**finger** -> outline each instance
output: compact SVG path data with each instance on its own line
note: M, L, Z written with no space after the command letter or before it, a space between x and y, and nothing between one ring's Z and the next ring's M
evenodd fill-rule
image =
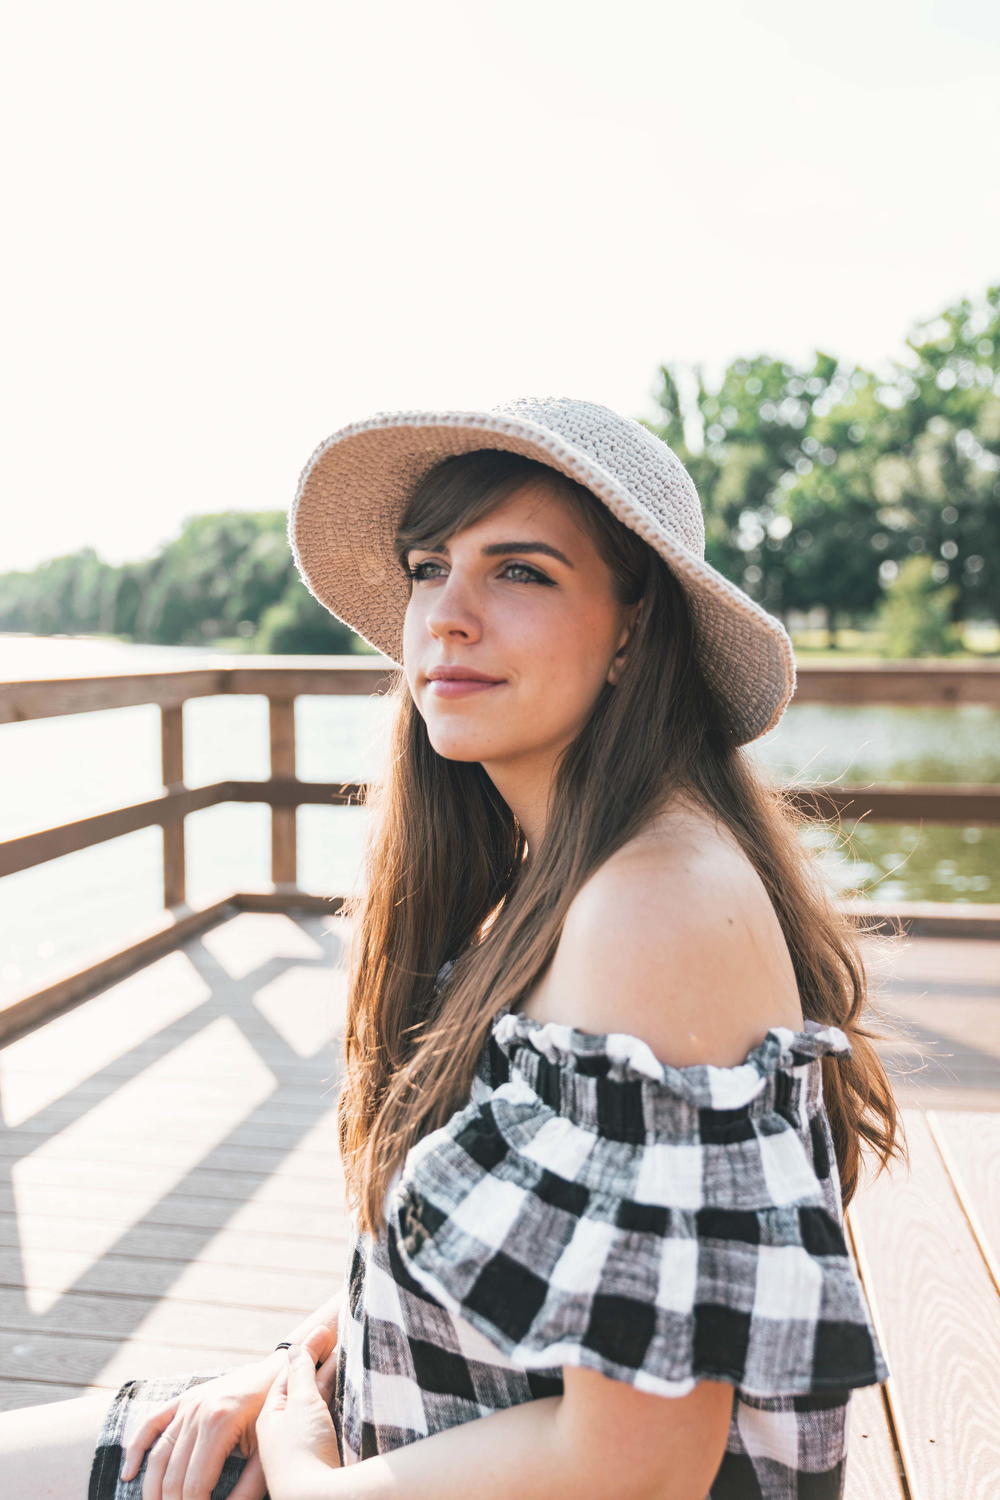
M187 1423L174 1439L162 1483L162 1500L180 1500L187 1490L187 1474L190 1457L197 1438L197 1429L193 1423Z
M141 1490L141 1500L162 1500L162 1480L171 1456L178 1432L169 1424L154 1442L148 1454Z
M337 1332L335 1328L327 1324L322 1324L313 1330L303 1342L303 1346L310 1354L315 1365L328 1357L337 1344Z
M336 1386L338 1363L336 1352L334 1352L322 1365L316 1376L316 1382L317 1388L325 1403L329 1406L334 1394Z
M266 1492L266 1482L261 1461L259 1455L255 1453L248 1460L230 1495L230 1500L263 1500Z
M288 1395L290 1400L296 1399L313 1400L317 1395L316 1371L312 1358L304 1347L293 1345L288 1351Z
M183 1500L209 1500L214 1487L219 1479L228 1454L235 1445L232 1434L202 1428L197 1434L189 1453L183 1478ZM165 1491L164 1500L169 1500L169 1492Z
M144 1455L156 1439L176 1414L180 1398L173 1400L149 1417L138 1427L125 1448L120 1469L120 1476L122 1480L133 1478L140 1466Z

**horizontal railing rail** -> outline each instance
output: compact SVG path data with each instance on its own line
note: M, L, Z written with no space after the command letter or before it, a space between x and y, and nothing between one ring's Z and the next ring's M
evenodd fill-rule
M64 679L46 678L0 683L0 724L140 704L179 706L189 699L230 693L259 695L280 699L309 695L348 694L370 695L391 681L399 669L384 658L369 656L324 657L273 657L211 666L122 673ZM858 705L863 703L939 707L970 703L1000 707L1000 662L922 660L891 662L853 658L845 662L798 663L794 702Z
M384 658L361 657L244 659L202 667L0 683L0 724L149 704L160 708L162 792L155 797L0 842L0 876L16 873L149 826L161 827L164 920L144 938L22 1000L0 1013L0 1040L8 1036L15 1011L22 1025L62 1007L140 962L238 906L280 910L305 904L337 911L344 897L319 897L299 890L296 813L301 805L341 806L362 803L368 782L306 782L297 777L294 699L310 695L371 695L389 688L399 670ZM879 704L947 707L974 703L1000 707L1000 662L850 661L799 666L795 701L850 705ZM271 809L271 889L239 893L196 912L186 901L185 819L192 813L226 802L260 802ZM803 817L811 819L843 818L1000 826L1000 786L962 784L889 786L795 785L786 788ZM185 785L183 704L190 699L227 694L261 695L268 699L270 775L266 781L229 779L194 788ZM950 920L964 922L963 930L991 932L998 912L958 902ZM946 904L910 903L923 909L923 930L946 918Z
M0 877L44 864L51 860L151 826L176 827L191 813L227 802L259 803L281 810L307 805L340 806L361 804L370 783L304 782L291 777L265 781L229 780L191 788L174 788L148 800L0 842ZM792 785L786 789L801 815L817 820L866 818L890 822L921 820L938 824L1000 826L1000 785L922 784L918 786L876 788L855 786L815 787Z

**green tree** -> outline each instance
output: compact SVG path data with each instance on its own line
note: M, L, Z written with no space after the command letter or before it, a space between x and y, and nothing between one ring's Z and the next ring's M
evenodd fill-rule
M246 617L238 612L239 599L234 600L234 580L241 578L241 567L262 532L279 530L284 522L280 512L259 513L231 511L190 517L184 522L179 536L165 546L145 584L136 619L136 634L139 639L161 642L195 643L220 635L229 621Z
M833 622L841 612L852 616L873 606L879 596L878 558L870 552L876 515L860 447L868 426L859 425L857 407L874 378L818 351L809 367L801 370L769 356L735 360L727 369L717 392L708 391L698 370L691 424L700 427L704 443L693 452L684 441L678 377L663 366L658 401L664 414L664 422L647 424L676 448L693 477L705 511L706 559L776 615L823 604Z
M1000 596L1000 284L989 287L978 303L963 298L934 318L921 322L905 342L910 353L906 362L895 362L895 386L900 407L894 415L894 441L880 468L881 498L889 521L904 537L907 552L925 552L934 559L934 580L954 583L953 619L996 618Z
M254 649L266 653L318 653L341 654L353 652L370 652L371 648L347 626L316 601L296 575L290 582L282 599L265 612L254 640Z
M878 624L883 636L882 655L891 658L905 658L932 655L948 655L961 649L961 640L949 617L952 600L958 591L954 585L943 586L934 579L932 558L913 555L905 561L885 590L885 597L878 614Z

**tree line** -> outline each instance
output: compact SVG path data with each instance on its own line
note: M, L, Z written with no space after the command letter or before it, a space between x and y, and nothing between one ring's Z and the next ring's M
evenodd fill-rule
M646 424L673 447L693 476L705 511L707 560L785 622L792 611L822 610L834 641L840 625L884 624L892 655L954 648L959 625L1000 615L1000 283L976 302L964 298L910 332L904 357L880 374L817 352L807 368L765 355L731 361L718 388L709 390L699 367L685 373L664 363L657 373L657 417ZM138 642L193 644L241 637L249 649L267 652L345 652L371 649L312 599L295 572L285 533L284 510L228 511L191 517L155 557L114 566L89 548L51 560L32 570L0 574L0 630L36 633L108 633Z

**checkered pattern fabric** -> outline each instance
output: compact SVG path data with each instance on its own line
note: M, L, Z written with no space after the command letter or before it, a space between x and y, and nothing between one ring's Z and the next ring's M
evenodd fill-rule
M885 1380L889 1374L843 1232L839 1179L822 1093L821 1057L848 1054L848 1037L837 1027L772 1028L737 1067L668 1066L634 1035L588 1033L504 1011L496 1016L465 1107L413 1146L387 1192L387 1225L380 1237L354 1233L333 1407L344 1463L355 1462L501 1408L563 1391L562 1366L581 1365L665 1397L684 1395L701 1379L723 1380L736 1388L727 1448L708 1500L839 1500L843 1493L850 1390Z

